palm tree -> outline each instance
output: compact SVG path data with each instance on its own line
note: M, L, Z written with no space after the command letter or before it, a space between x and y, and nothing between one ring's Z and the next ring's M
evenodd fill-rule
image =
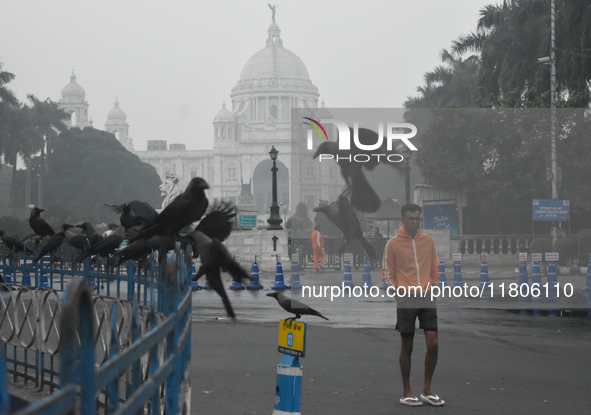
M58 104L48 99L41 101L30 93L27 97L31 104L27 109L29 125L27 132L30 152L25 158L29 172L31 167L31 156L40 151L40 161L38 191L38 196L37 205L43 205L43 176L46 169L45 162L45 149L47 145L48 154L53 147L52 143L56 139L60 132L67 130L67 126L64 121L69 118L68 114L58 106Z
M12 108L18 105L18 100L14 94L6 85L14 79L15 75L11 73L2 70L3 65L0 61L0 156L4 156L4 148L9 138L8 127Z

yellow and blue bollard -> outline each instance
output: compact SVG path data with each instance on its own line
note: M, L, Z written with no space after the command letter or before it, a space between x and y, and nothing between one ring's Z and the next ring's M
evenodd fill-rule
M454 261L454 280L453 287L463 287L463 281L462 276L461 265L460 261Z
M491 288L491 284L489 282L488 268L487 261L488 255L485 253L481 253L481 265L480 278L479 287L481 290L484 289L489 289Z
M277 367L277 379L275 403L273 415L301 414L300 406L301 402L302 378L302 369L298 357L285 354L282 360Z
M438 258L439 266L438 264L439 278L439 287L442 288L447 284L446 278L445 263L445 259L443 254L438 254Z

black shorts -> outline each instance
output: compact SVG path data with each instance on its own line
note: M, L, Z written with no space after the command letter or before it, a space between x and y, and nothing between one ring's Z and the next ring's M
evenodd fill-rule
M403 335L412 335L415 331L415 325L417 316L420 324L419 327L425 331L438 331L436 302L435 300L424 299L416 300L412 298L405 298L397 307L397 318L396 329Z

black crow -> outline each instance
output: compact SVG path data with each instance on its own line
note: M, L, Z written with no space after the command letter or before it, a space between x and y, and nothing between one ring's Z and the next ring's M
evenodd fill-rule
M340 196L338 202L334 202L329 205L321 205L313 209L314 211L323 213L343 232L344 242L338 252L341 253L347 244L353 239L359 240L369 257L375 260L376 254L375 250L373 247L364 237L358 218L349 202L345 196Z
M50 237L48 241L44 244L36 258L32 261L32 266L35 266L40 259L44 256L49 253L55 258L54 251L60 247L66 239L65 232L73 226L68 224L62 224L62 230L56 233Z
M9 249L15 252L15 253L20 252L25 252L29 255L34 255L34 252L26 246L15 236L10 236L6 234L4 230L0 230L0 237L4 245Z
M107 258L117 250L123 241L124 239L125 228L122 226L120 226L115 230L108 236L99 241L97 244L93 245L87 250L82 253L76 258L76 262L80 262L86 258L93 255L98 255Z
M235 315L225 290L221 277L220 269L229 273L235 282L242 283L250 280L250 276L246 272L232 257L225 246L217 239L209 237L200 231L196 230L187 235L192 242L194 252L197 252L201 260L201 264L193 280L197 281L201 276L206 275L208 283L221 297L228 316L235 319Z
M69 228L65 232L66 241L73 247L82 251L83 250L88 247L90 247L90 243L86 234L87 233L79 233L75 232Z
M138 233L138 235L129 241L132 242L138 239L146 239L155 235L168 235L176 237L181 229L199 220L204 214L208 206L208 200L205 194L205 189L209 188L208 184L203 178L195 177L190 182L186 190L174 199L170 204L166 206L154 220Z
M358 162L352 159L348 162L348 158L352 154L351 150L339 150L337 142L333 142L324 141L320 145L312 158L317 158L320 154L330 154L339 160L337 163L340 168L341 173L346 183L347 187L342 195L350 193L351 203L359 211L372 213L378 210L381 204L381 200L367 179L363 171L364 163Z
M89 223L85 222L80 225L76 226L82 229L83 229L87 236L90 243L90 247L95 245L103 239L103 237L98 233L96 231L93 226Z
M298 301L290 298L279 292L274 292L266 294L267 296L274 297L283 309L290 313L295 314L295 317L287 318L293 320L301 318L302 315L314 315L322 318L326 320L330 320L321 314L321 313Z
M119 205L113 205L105 204L105 206L109 207L115 212L120 214L120 219L121 225L127 229L139 225L146 225L155 219L158 214L156 210L150 205L148 203L137 200L132 200L132 201Z
M46 210L34 207L31 212L29 219L29 225L37 235L41 237L46 236L51 236L55 234L55 232L52 228L46 221L46 220L40 217L40 213Z
M128 260L141 260L145 258L154 251L158 251L158 256L159 260L165 257L167 252L174 249L175 241L172 237L168 236L155 235L147 239L139 239L132 242L122 249L116 252L113 256L115 263L115 267L120 265Z

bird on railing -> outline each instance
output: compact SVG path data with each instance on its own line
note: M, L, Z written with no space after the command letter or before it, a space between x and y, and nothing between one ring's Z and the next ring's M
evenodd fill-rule
M0 230L0 237L4 245L15 253L21 252L25 252L29 255L34 255L33 251L22 243L17 236L13 236L7 235L4 230Z
M48 241L44 244L36 258L32 261L32 266L35 266L39 260L47 254L51 254L52 259L59 259L54 253L63 243L66 239L66 231L74 226L67 224L62 224L62 230L56 233L50 237Z
M88 222L84 222L76 227L82 228L85 233L86 234L90 244L90 246L94 246L95 245L103 239L103 236L98 233L92 225Z
M36 241L36 245L46 236L54 236L55 232L45 219L40 217L41 212L46 211L35 206L30 213L29 221L29 225L34 232L38 237Z
M87 250L83 252L76 258L75 262L80 262L86 258L93 255L98 255L107 258L116 251L124 240L125 229L122 225L117 228L111 234L101 240L97 243L93 245Z
M368 255L371 259L376 259L376 254L375 249L367 240L364 236L359 220L348 200L345 196L340 196L337 202L333 202L330 204L321 205L313 209L313 211L324 213L343 233L344 242L337 252L341 253L345 247L352 239L357 239L361 244Z
M115 212L120 214L120 223L127 229L140 225L145 226L152 222L158 215L158 212L150 205L146 202L137 200L133 200L123 204L115 205L105 204L105 206L109 207Z
M209 186L203 178L195 177L191 181L184 192L179 195L156 216L145 228L141 229L137 235L129 240L132 242L138 239L146 239L156 235L168 235L176 237L182 229L201 219L205 212L208 206L208 200L205 194L205 189L209 189Z
M302 315L312 315L320 317L326 320L330 320L319 312L304 304L298 301L286 296L279 292L267 293L266 296L274 297L277 301L280 306L285 310L290 313L295 314L295 317L291 317L287 319L293 320L301 318Z

